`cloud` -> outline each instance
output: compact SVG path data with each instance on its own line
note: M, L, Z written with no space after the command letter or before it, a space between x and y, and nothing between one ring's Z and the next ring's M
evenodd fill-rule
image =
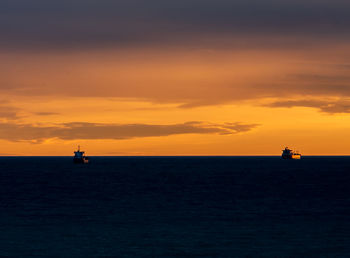
M18 111L19 113L19 109L14 107L8 106L0 105L0 119L13 120L15 120L19 118Z
M42 116L47 116L58 115L61 113L53 112L38 112L34 113L35 115Z
M320 110L322 112L331 114L342 113L350 113L350 100L348 99L343 99L341 100L332 101L326 100L295 100L277 101L267 105L265 106L276 108L282 108L303 107L307 107L316 108Z
M82 97L128 99L162 104L167 103L176 105L180 108L190 108L215 105L238 103L245 100L257 100L263 98L271 98L292 99L301 98L306 95L315 97L350 97L350 79L348 66L349 54L349 49L338 50L331 48L317 50L311 54L307 51L301 52L301 58L294 62L295 54L286 52L256 51L258 52L204 51L193 52L189 51L127 51L95 53L72 53L65 55L51 54L45 55L30 54L18 55L6 54L0 55L0 93L15 98L19 96L43 98L51 98ZM333 66L329 64L333 58L337 59ZM58 109L49 109L54 112Z
M5 105L1 105L0 103L0 119L11 120L16 120L25 116L23 110L19 108L11 106ZM59 115L59 113L53 112L38 112L34 113L28 112L27 115L30 114L31 116L31 114L39 116L46 116Z
M69 123L59 124L52 126L40 126L29 124L0 123L0 139L12 141L27 141L35 143L39 143L47 139L57 138L63 140L69 140L84 139L91 140L104 139L119 140L144 137L155 137L175 135L186 134L217 134L230 135L249 131L257 127L259 124L226 123L222 124L215 124L200 122L189 122L181 124L162 125L140 124L112 124L84 123L76 122L74 123Z
M224 128L232 130L238 133L239 132L247 132L260 125L256 124L249 124L233 123L225 123Z
M264 1L252 0L184 0L172 1L150 0L123 0L117 1L97 0L49 0L2 0L0 4L0 93L18 96L83 97L99 97L130 98L157 103L177 103L181 109L209 105L228 104L244 100L252 100L269 97L284 98L305 95L315 96L350 97L349 59L350 19L348 13L350 2L338 0L268 0ZM338 66L319 68L324 62L335 62Z
M350 25L350 19L348 12L350 5L349 1L333 0L314 1L288 0L281 1L271 0L260 1L256 0L238 0L234 1L220 0L182 0L174 1L152 0L120 0L116 1L102 0L98 1L90 0L77 0L73 1L63 0L1 0L0 5L0 32L2 36L1 46L8 48L44 48L101 47L105 46L118 47L163 44L186 45L193 41L196 45L225 38L235 38L239 35L257 35L261 38L267 39L273 35L286 36L291 39L300 36L311 38L335 37L344 40L349 40L348 29ZM241 43L251 45L255 41L246 41ZM276 38L269 41L271 45L275 43ZM256 40L255 45L262 44Z

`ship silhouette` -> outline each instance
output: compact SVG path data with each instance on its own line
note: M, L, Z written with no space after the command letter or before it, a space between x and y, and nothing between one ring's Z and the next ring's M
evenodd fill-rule
M78 147L78 150L74 152L75 156L74 154L73 162L77 164L85 164L89 163L89 157L87 157L86 158L85 153L84 151L80 151L80 144Z
M282 158L285 159L301 159L301 155L300 153L296 151L296 152L293 151L287 147L286 146L282 153Z

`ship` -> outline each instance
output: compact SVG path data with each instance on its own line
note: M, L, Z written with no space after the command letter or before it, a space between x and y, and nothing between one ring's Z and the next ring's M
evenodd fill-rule
M89 163L89 157L87 157L86 158L85 153L84 151L80 151L80 146L78 146L78 150L74 152L75 156L74 154L73 162L77 164L85 164Z
M283 151L282 156L283 159L301 159L301 155L300 153L296 151L296 152L293 151L287 147L286 146L284 150L281 151Z

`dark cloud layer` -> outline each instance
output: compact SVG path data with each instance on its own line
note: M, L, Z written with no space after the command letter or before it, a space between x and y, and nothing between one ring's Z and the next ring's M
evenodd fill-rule
M343 97L350 97L349 54L348 44L350 37L349 1L335 0L264 0L181 0L175 1L153 0L120 0L116 1L102 0L51 0L2 0L0 4L0 52L1 56L0 67L0 91L14 95L37 96L111 97L136 99L155 102L176 103L182 108L232 103L237 101L271 97L292 98L299 95ZM108 52L107 46L117 50L126 46L141 47L151 46L153 50L160 50L162 46L190 47L190 52L194 49L201 49L198 55L205 56L208 50L206 58L187 56L187 50L163 51L170 55L179 56L178 60L161 53L157 64L157 53L144 54L149 50L141 49L140 54L134 49L111 52L111 57L116 63L92 57L95 49ZM244 61L233 55L226 59L221 56L215 61L214 55L224 47L231 49L252 47L263 53L266 47L273 49L261 57L253 54ZM78 49L89 48L84 57L64 55L56 58L29 52L30 57L16 56L16 50L48 49L57 54L55 50ZM285 47L296 49L299 54L292 58L288 51L280 51L288 54L273 57L274 50ZM273 65L265 73L256 73L263 67L258 64L260 59L266 60L266 66ZM317 67L324 62L332 63L334 67L324 68ZM310 64L282 64L289 61L304 61ZM14 112L4 111L3 117L15 117ZM183 54L183 67L175 64ZM252 74L240 76L240 72L250 69ZM224 67L229 58L234 67ZM306 44L310 47L305 51L300 44ZM243 62L242 71L238 67L239 62ZM55 115L45 113L36 115ZM322 42L326 44L317 48ZM281 59L282 66L277 65Z
M0 139L12 141L29 141L35 143L39 143L47 139L56 138L64 140L87 139L93 140L100 139L111 139L118 140L142 137L154 137L174 135L185 134L235 134L249 131L258 126L258 124L224 123L226 124L211 124L199 122L188 122L182 124L162 125L140 124L108 124L86 123L68 123L51 126L37 126L29 124L0 123Z
M148 1L140 0L120 0L116 1L100 0L77 0L73 1L63 0L46 1L42 0L2 0L0 4L0 33L2 37L1 43L2 47L19 47L24 48L41 47L55 48L117 46L154 44L174 42L174 44L194 42L198 44L205 44L212 41L236 37L240 35L252 35L262 38L268 38L272 35L291 38L295 36L329 38L334 36L338 39L347 40L349 36L350 18L348 12L350 5L350 1L316 1L286 0L282 1L270 0L261 1L255 0L239 0L235 1L221 0L182 0L174 1L152 0Z

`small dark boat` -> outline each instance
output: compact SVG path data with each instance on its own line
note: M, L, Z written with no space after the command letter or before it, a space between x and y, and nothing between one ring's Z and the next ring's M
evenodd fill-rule
M87 157L86 158L85 153L84 151L80 151L80 146L78 146L78 150L74 152L75 155L73 159L73 162L77 164L85 164L89 163L89 157Z

